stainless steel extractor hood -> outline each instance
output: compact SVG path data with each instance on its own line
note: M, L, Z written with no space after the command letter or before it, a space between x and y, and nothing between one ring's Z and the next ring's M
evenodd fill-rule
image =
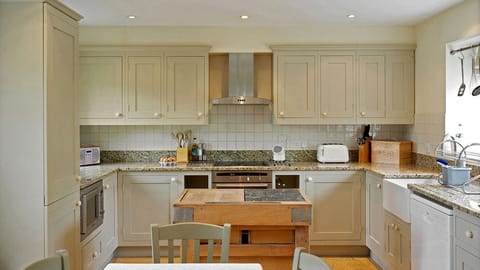
M261 98L255 96L254 81L254 57L253 53L229 53L228 80L228 96L215 99L212 99L212 104L216 105L217 104L250 105L248 104L257 105L270 104L270 100Z

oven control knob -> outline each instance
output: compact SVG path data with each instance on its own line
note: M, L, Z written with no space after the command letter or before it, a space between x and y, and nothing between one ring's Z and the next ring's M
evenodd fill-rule
M78 207L80 207L82 204L82 202L80 201L78 201L74 204Z

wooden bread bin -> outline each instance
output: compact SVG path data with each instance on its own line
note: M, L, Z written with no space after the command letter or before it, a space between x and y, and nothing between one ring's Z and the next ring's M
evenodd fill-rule
M412 141L389 141L371 140L371 163L395 164L400 165L407 164L411 164L412 154Z

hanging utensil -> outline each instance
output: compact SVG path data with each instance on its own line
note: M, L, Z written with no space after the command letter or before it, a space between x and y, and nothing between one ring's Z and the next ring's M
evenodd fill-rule
M463 96L463 95L465 91L466 86L464 82L464 77L463 60L463 55L460 59L461 63L461 69L462 83L459 88L458 93L457 95L459 96Z

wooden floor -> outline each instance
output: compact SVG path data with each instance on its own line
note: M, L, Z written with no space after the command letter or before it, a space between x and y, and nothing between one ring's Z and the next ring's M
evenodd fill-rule
M332 270L377 270L379 269L371 262L369 258L365 257L321 257L331 266ZM113 258L111 262L122 263L151 263L152 261L151 257L130 257L128 258Z

